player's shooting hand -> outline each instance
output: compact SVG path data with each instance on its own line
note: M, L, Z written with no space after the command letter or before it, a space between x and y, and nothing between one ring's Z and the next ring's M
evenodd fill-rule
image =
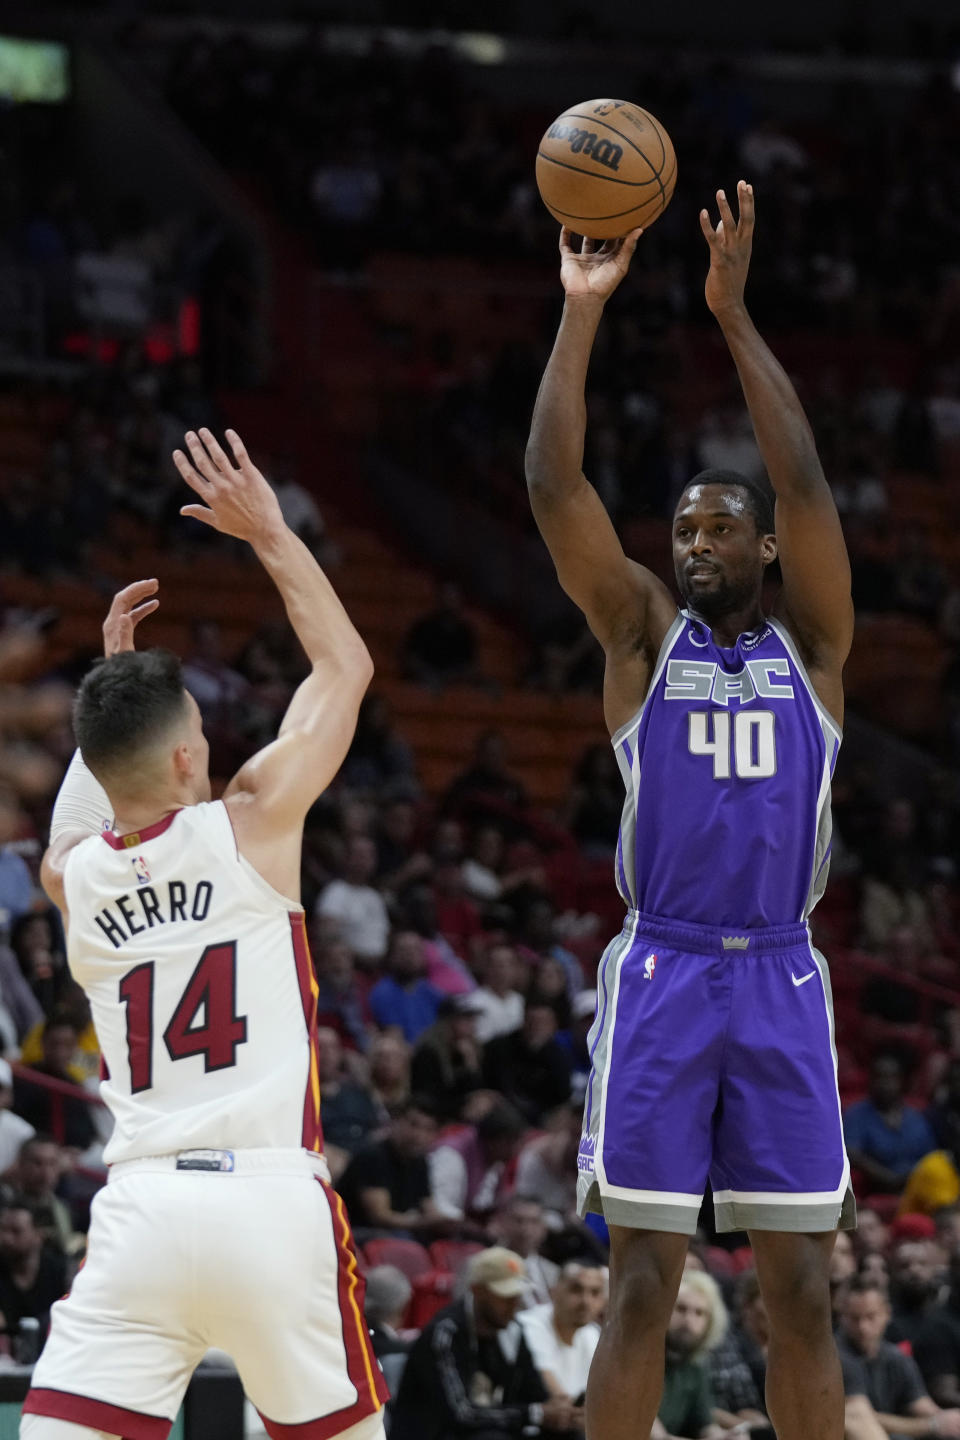
M263 475L252 463L239 436L229 428L225 433L233 458L228 457L210 430L204 428L197 432L187 432L185 439L189 457L179 450L173 451L173 458L180 475L204 503L184 505L179 514L195 518L224 534L253 543L263 540L285 525L275 493Z
M156 597L158 582L155 578L134 582L115 595L103 625L104 653L107 657L135 649L134 632L140 621L159 607L159 601Z
M709 308L718 319L725 311L743 307L744 292L751 253L754 224L754 199L752 186L741 180L737 187L739 219L735 221L730 205L723 190L716 192L720 219L715 229L707 209L700 211L700 224L710 250L710 266L705 286L705 297Z
M565 226L560 234L561 280L568 300L576 301L584 299L605 302L618 286L626 274L642 230L638 228L622 238L600 242L584 238L578 251L575 246L572 232Z

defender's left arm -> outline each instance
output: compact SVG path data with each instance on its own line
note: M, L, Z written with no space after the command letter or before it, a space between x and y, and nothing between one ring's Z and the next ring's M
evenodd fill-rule
M706 210L701 211L701 226L710 250L710 267L705 288L706 301L718 322L735 363L756 436L758 446L776 496L776 533L784 585L777 609L811 668L826 677L834 673L839 688L840 671L851 646L853 631L850 567L838 513L818 457L812 431L792 382L751 321L743 299L751 251L754 222L753 188L742 180L738 184L739 218L736 222L723 190L716 193L720 219L715 229Z

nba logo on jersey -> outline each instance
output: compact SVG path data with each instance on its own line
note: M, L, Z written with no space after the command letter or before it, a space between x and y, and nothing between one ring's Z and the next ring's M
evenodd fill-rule
M649 981L653 979L655 970L657 963L657 956L654 952L646 957L644 964L644 978Z
M132 861L137 879L138 886L150 884L151 876L143 856L134 856Z

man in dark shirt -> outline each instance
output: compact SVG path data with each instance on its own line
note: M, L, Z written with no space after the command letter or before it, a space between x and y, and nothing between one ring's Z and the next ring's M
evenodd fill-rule
M0 1212L0 1314L7 1333L14 1336L22 1319L26 1317L38 1318L45 1334L47 1328L50 1308L64 1293L67 1287L67 1273L65 1258L46 1245L29 1202L16 1198Z
M570 1071L568 1057L556 1038L557 1026L556 1013L549 1004L527 1005L522 1028L489 1041L484 1050L483 1075L487 1087L500 1091L532 1124L539 1124L547 1111L566 1102L570 1094Z
M582 1429L582 1412L565 1399L549 1398L515 1317L527 1282L523 1259L506 1249L495 1246L472 1257L467 1272L468 1291L462 1300L436 1314L411 1349L393 1411L390 1440L491 1440L495 1437L520 1436L531 1427L564 1432Z
M448 584L440 588L437 607L414 622L404 639L402 662L405 676L431 688L441 688L445 685L474 678L477 649L476 631L464 613L460 593L456 585Z
M917 1237L898 1240L890 1253L889 1260L892 1319L886 1338L896 1344L906 1342L912 1348L929 1315L936 1306L942 1285L942 1261L936 1241Z
M955 1252L951 1261L952 1286L945 1304L934 1308L927 1316L914 1342L914 1355L931 1395L940 1405L949 1407L960 1406L960 1252Z
M365 1088L351 1081L344 1072L342 1043L337 1032L330 1027L320 1026L316 1033L319 1080L321 1091L321 1122L326 1144L349 1157L363 1147L380 1122L378 1111L371 1095Z
M842 1304L841 1328L837 1348L858 1360L866 1380L866 1392L881 1424L890 1436L919 1436L934 1435L960 1437L960 1410L940 1408L928 1394L916 1362L896 1346L883 1338L890 1319L890 1308L884 1292L877 1284L863 1277L855 1277L850 1283Z
M426 1155L436 1137L437 1125L435 1108L427 1097L412 1096L395 1111L387 1138L359 1151L350 1162L340 1179L337 1187L343 1199L355 1232L363 1243L362 1231L374 1230L408 1237L443 1226L443 1221L431 1198Z

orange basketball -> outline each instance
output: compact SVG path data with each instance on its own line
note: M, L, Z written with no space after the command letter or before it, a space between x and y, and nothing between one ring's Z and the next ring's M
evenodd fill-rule
M619 237L639 226L646 228L662 213L672 196L676 180L677 164L672 140L659 122L639 106L619 100L599 99L572 106L552 123L540 142L536 164L536 178L541 197L553 216L573 231L596 240Z

